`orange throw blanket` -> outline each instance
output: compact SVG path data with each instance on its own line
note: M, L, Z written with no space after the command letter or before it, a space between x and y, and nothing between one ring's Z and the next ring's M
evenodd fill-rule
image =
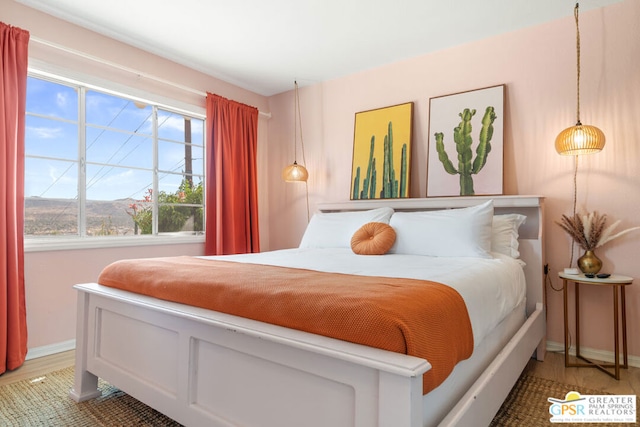
M360 276L254 264L207 260L185 256L118 261L106 267L97 280L100 284L162 299L204 308L378 348L411 355L428 360L433 368L423 375L423 392L427 393L444 381L458 362L469 357L473 350L473 337L469 317L463 300L456 290L442 284L421 280Z

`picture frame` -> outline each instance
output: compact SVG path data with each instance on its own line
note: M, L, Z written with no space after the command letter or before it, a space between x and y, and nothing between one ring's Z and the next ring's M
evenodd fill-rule
M350 200L369 199L402 198L409 197L410 192L412 127L413 119L413 102L409 102L392 106L355 113Z
M427 197L488 195L503 195L504 154L504 108L505 84L495 86L430 98L429 106L427 184Z

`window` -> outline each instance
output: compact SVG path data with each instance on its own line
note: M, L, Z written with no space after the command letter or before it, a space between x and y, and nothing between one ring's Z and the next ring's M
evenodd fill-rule
M202 117L86 86L29 75L27 87L25 153L25 238L52 236L63 237L123 236L174 234L198 235L203 233L204 140L204 121Z

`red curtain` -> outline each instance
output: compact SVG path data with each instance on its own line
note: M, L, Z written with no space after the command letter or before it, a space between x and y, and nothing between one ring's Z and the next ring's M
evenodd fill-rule
M206 233L205 254L210 255L218 255L259 252L259 245L256 165L257 159L257 133L258 111L255 107L248 106L207 92L207 132L206 139L208 160L207 165L206 206Z
M24 149L26 92L29 32L0 22L0 374L21 366L27 354L27 335L24 278L23 226L24 220Z

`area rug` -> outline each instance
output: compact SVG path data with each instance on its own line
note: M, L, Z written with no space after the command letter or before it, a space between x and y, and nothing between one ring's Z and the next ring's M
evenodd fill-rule
M163 415L100 379L98 385L102 392L101 397L80 403L73 401L68 394L73 384L74 367L69 367L43 376L13 383L0 387L0 426L46 426L85 427L150 426L157 427L161 426L180 427L180 424Z
M74 368L70 367L38 377L17 382L0 387L0 426L64 426L75 427L98 426L112 427L119 426L179 427L181 425L133 398L106 382L99 380L99 386L102 391L102 397L78 403L69 398L68 393L73 383ZM583 394L605 394L596 391L564 384L554 381L531 376L523 375L518 381L491 424L492 427L508 426L521 427L549 426L549 397L562 399L568 391L577 391ZM596 424L601 427L608 424Z
M525 426L529 427L548 426L553 425L550 421L551 415L549 411L551 404L547 398L563 400L569 392L574 391L583 395L604 395L609 393L583 387L561 383L556 381L523 374L514 386L490 425L492 427L520 427ZM586 423L574 424L570 425L578 425L582 427L593 426L603 427L627 425L633 424L607 423ZM636 397L636 406L639 401Z

